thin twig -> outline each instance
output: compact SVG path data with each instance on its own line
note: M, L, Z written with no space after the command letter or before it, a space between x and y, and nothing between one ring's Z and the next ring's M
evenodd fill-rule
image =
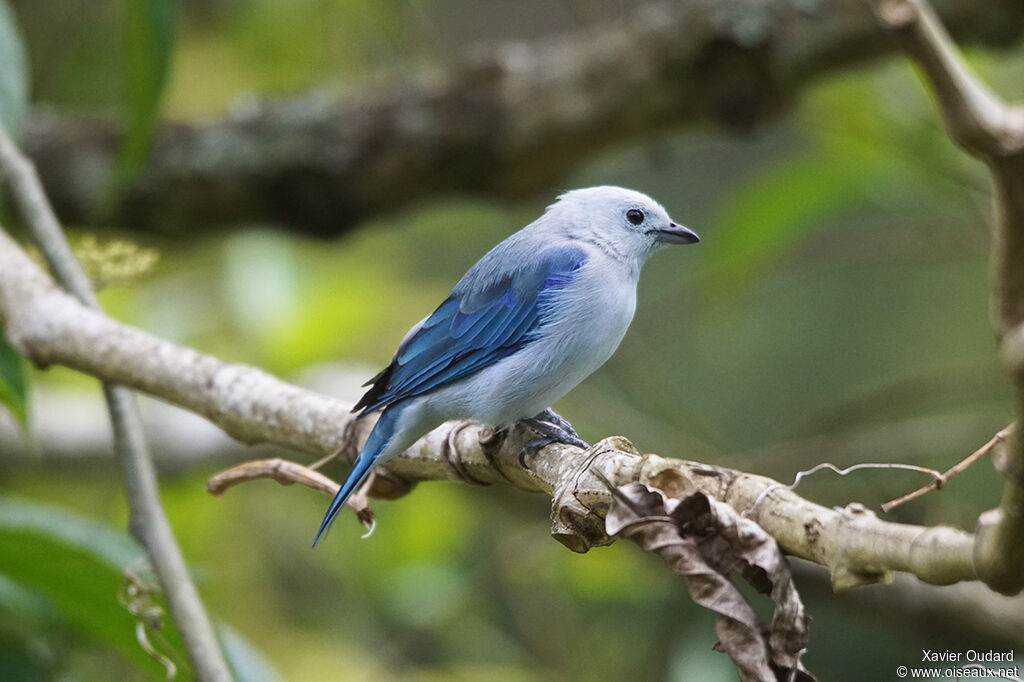
M220 496L229 488L239 484L258 479L271 479L282 485L299 484L330 496L335 496L340 488L338 483L308 466L280 458L248 461L217 473L208 479L206 487L208 492L215 496ZM367 533L362 537L369 537L375 527L375 516L368 502L368 492L376 478L372 472L367 480L359 490L348 499L347 504L355 513L360 522L367 528Z
M228 488L251 480L262 479L271 479L282 485L290 485L296 483L331 496L335 495L340 487L338 483L310 467L302 465L292 461L279 458L248 461L219 472L208 479L206 486L207 491L214 496L221 496Z
M149 636L151 631L159 635L163 625L164 610L153 601L152 596L159 588L144 577L141 569L134 567L130 567L125 570L126 582L118 596L118 601L136 620L136 638L142 648L165 668L165 680L175 680L178 672L178 664L154 645ZM143 569L149 569L147 564Z
M1013 432L1015 424L1011 424L998 432L987 442L961 461L944 472L937 478L925 486L885 503L881 505L882 511L887 513L893 509L907 502L917 498L932 490L940 489L952 478L966 470L976 461L991 452L997 445L1005 440Z
M774 490L783 489L794 490L804 478L824 469L830 470L841 476L845 476L857 470L870 469L891 469L906 470L929 474L933 477L933 482L941 480L944 475L936 470L911 464L893 463L860 463L844 468L840 468L830 462L824 462L815 465L811 468L797 473L792 483L788 485L780 483L765 488L750 507L743 512L743 516L747 516L753 512L766 496Z
M163 508L153 462L146 443L140 416L132 393L125 388L104 383L103 388L114 431L115 449L122 469L132 532L146 550L166 596L168 604L198 679L202 682L228 682L232 677L218 643L211 623L189 574L185 560ZM85 305L96 310L100 308L87 276L74 255L32 165L19 150L0 124L0 172L6 180L23 220L59 281Z

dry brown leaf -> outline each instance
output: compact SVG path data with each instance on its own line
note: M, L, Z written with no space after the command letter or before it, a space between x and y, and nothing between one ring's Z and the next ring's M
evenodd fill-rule
M789 566L775 540L753 521L742 517L730 506L699 492L691 492L676 499L666 496L658 489L639 483L612 489L613 501L606 518L606 528L609 535L622 535L649 551L660 554L673 571L683 576L694 601L716 613L717 648L728 653L735 663L743 682L786 681L813 682L815 678L803 668L800 658L808 643L808 618L792 581ZM760 592L770 595L775 606L771 625L765 625L730 579L731 574L739 574Z

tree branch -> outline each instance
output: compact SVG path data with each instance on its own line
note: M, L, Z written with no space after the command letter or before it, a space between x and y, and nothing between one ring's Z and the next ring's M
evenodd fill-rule
M24 145L39 169L50 197L64 221L80 223L110 218L120 224L178 233L245 221L277 222L320 235L340 234L372 213L445 192L515 194L549 185L581 161L610 146L664 128L711 119L731 128L745 129L785 109L799 91L821 75L888 53L893 48L861 0L818 0L812 3L789 0L687 0L645 4L622 18L531 41L482 46L446 68L411 78L394 77L278 102L248 101L225 120L201 124L165 123L158 129L150 158L111 216L97 216L96 201L117 155L121 132L112 121L38 114L30 122ZM947 0L942 17L965 39L1000 45L1016 38L1024 25L1024 12L1018 0Z
M115 448L123 472L132 532L146 550L158 578L198 679L202 682L229 682L232 678L208 618L161 503L157 481L134 397L128 389L105 382L103 387L113 427ZM94 314L101 315L99 305L86 274L75 259L31 165L19 152L4 129L0 125L0 175L6 179L24 220L51 267L64 285L78 299L75 304L87 306Z
M976 579L972 558L973 535L944 526L930 528L883 522L856 504L838 512L810 502L773 480L733 470L637 453L625 438L606 439L587 452L565 445L548 445L524 468L517 455L531 433L517 429L501 439L485 426L448 423L434 430L385 466L372 492L378 496L398 496L422 480L462 480L484 484L504 482L524 490L545 492L553 497L553 536L575 552L611 542L603 526L610 499L607 487L587 470L594 467L617 485L638 481L657 487L671 486L669 472L693 482L695 488L744 511L777 539L786 551L829 568L837 589L887 579L893 571L907 571L930 583L943 584ZM0 231L0 308L10 342L21 352L40 365L57 363L148 393L201 414L245 443L268 442L323 456L339 450L350 461L374 419L353 420L346 403L287 384L255 368L227 362L160 340L87 308L61 290L4 233Z
M877 3L879 18L897 35L908 53L920 64L924 76L934 89L949 136L973 155L987 163L995 184L996 221L993 244L994 281L992 316L1004 365L1013 383L1017 399L1017 415L1024 414L1024 105L1007 105L982 84L961 59L938 18L924 0L882 0ZM1024 440L1018 432L996 460L997 468L1008 478L1000 506L983 514L979 520L976 562L980 577L993 588L1008 595L1024 590Z

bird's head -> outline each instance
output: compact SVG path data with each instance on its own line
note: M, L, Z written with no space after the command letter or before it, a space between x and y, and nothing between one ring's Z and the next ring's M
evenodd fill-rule
M598 186L566 192L546 211L550 221L570 237L595 242L625 259L632 259L641 265L652 252L663 244L692 244L700 241L697 234L672 220L661 205L643 193L615 186Z

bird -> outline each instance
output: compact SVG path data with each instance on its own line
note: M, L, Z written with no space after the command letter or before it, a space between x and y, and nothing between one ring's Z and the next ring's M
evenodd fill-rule
M641 192L614 186L596 186L563 192L537 219L495 246L468 270L437 309L410 329L387 366L364 385L370 387L352 409L360 417L382 409L348 476L330 504L313 543L314 547L324 536L351 495L362 485L375 465L403 451L432 428L449 419L471 419L502 429L522 421L539 435L525 447L535 451L553 441L588 447L568 421L549 408L612 356L629 327L635 311L637 283L642 266L659 247L668 244L691 244L701 241L697 233L673 221L661 205Z

